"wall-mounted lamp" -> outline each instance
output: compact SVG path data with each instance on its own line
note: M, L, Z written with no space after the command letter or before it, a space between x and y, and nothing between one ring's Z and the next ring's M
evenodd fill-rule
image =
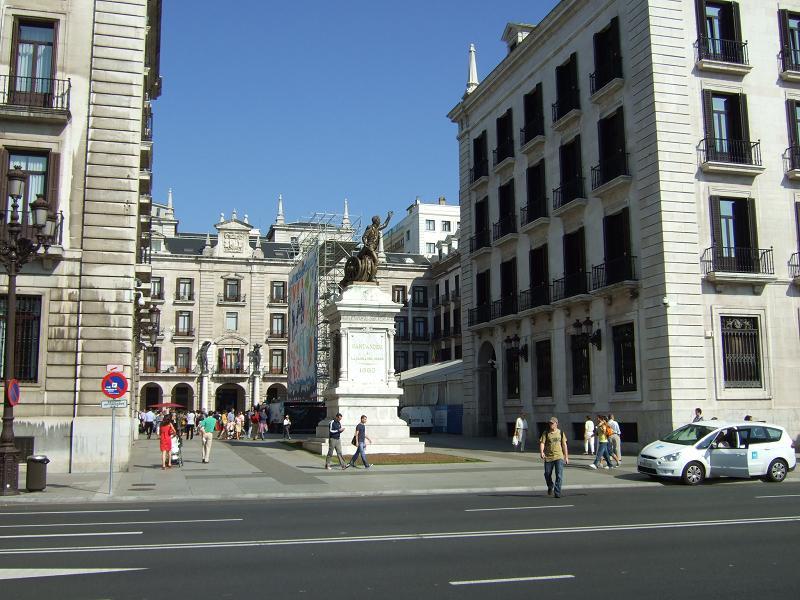
M602 348L602 333L600 329L592 330L594 323L588 316L582 323L579 319L576 319L572 326L573 327L574 335L583 337L588 342L594 346L599 352Z
M517 359L522 358L527 362L528 360L528 345L526 344L520 345L520 338L518 334L514 334L513 336L506 337L504 341L506 348L511 351L512 356Z

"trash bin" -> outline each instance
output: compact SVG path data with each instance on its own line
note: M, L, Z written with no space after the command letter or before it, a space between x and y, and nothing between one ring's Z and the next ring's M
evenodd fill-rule
M29 492L38 491L43 491L46 487L46 481L47 465L50 461L49 457L42 455L35 455L27 458L26 488Z

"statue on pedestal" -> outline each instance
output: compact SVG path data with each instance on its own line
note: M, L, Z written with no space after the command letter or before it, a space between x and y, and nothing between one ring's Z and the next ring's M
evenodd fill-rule
M349 258L345 265L345 274L341 284L343 288L354 282L376 282L379 258L377 253L382 230L386 228L394 212L390 211L382 225L379 216L373 216L371 224L367 227L362 237L362 247L358 254Z

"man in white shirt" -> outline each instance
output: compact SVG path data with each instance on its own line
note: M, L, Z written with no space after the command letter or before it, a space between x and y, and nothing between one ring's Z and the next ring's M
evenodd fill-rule
M148 439L150 439L154 429L155 414L153 413L152 409L148 409L144 416L145 433L146 433Z
M609 439L609 448L611 456L616 460L617 467L621 464L621 429L613 414L609 414L607 425L611 428L614 433Z
M193 410L190 410L186 416L186 439L193 439L194 434L195 430L196 414Z
M526 414L522 413L516 420L515 427L515 432L514 434L517 438L518 442L517 447L520 452L524 452L525 445L527 434L528 428L528 424L526 418Z
M586 419L584 427L584 454L586 455L590 454L595 455L594 433L595 425L590 415L586 415Z

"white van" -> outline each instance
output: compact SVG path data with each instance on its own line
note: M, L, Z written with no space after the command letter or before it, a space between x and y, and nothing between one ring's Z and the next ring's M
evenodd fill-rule
M639 472L656 477L681 478L687 485L697 485L708 477L762 477L769 481L781 482L796 465L795 445L783 427L759 422L726 422L712 420L692 423L682 426L661 439L646 446L639 454L637 464Z
M412 431L423 431L431 434L433 428L433 412L432 407L426 406L406 406L401 409L399 415L408 425Z

